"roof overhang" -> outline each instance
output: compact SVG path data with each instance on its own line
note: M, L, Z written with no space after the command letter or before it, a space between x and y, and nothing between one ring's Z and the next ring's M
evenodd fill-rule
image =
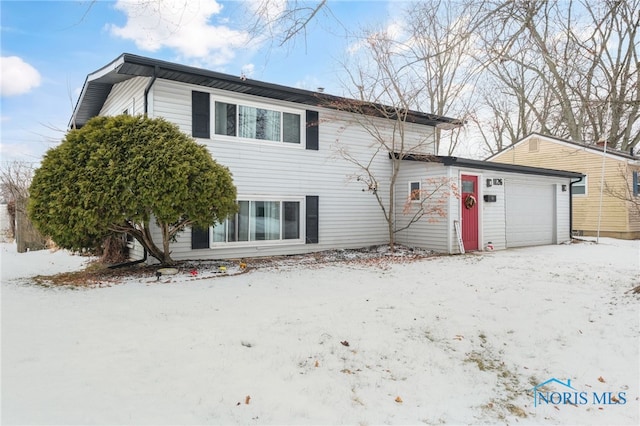
M588 144L574 141L540 133L533 132L509 146L489 156L486 160L489 161L504 153L514 149L519 145L529 141L531 138L538 138L548 142L554 143L574 149L578 149L589 152L593 154L607 157L617 161L629 161L635 165L640 165L640 160L637 156L625 151L621 151L616 149L606 148L596 144Z
M144 57L125 53L104 67L88 75L70 121L70 126L82 127L91 118L98 115L114 84L136 77L152 77L245 94L319 107L332 108L332 105L344 105L356 101L322 93L273 84L217 72ZM458 127L464 124L462 120L414 111L410 111L407 121L442 128ZM380 105L366 109L373 115Z
M584 175L580 173L568 171L518 165L492 162L488 161L469 159L451 156L419 155L407 154L402 157L402 160L440 163L446 166L452 166L496 171L525 174L569 178L582 178ZM396 153L396 158L399 156Z

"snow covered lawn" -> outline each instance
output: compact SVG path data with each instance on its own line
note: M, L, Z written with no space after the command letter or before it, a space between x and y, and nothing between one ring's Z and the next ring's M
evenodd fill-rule
M192 281L178 278L166 283L138 277L107 288L47 288L35 285L26 277L81 268L87 260L61 251L17 254L13 245L2 244L2 424L473 424L477 423L568 424L640 424L640 315L640 296L627 291L640 284L639 243L602 238L598 245L589 242L426 259L408 262L305 264L258 268L245 274ZM537 390L552 400L534 402L533 387L551 379L558 379ZM561 396L573 404L557 403Z

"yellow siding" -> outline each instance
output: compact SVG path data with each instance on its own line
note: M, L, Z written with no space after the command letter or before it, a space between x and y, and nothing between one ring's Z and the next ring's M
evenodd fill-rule
M534 136L497 155L490 160L496 162L579 172L587 175L587 195L577 195L573 196L573 229L583 231L586 235L595 233L598 228L600 201L603 155L577 146L550 141L546 139ZM624 236L632 231L640 230L640 225L630 226L630 204L614 196L605 190L602 197L602 205L600 223L600 232L613 236ZM628 185L624 174L630 175L625 161L607 157L605 161L605 188L624 188Z

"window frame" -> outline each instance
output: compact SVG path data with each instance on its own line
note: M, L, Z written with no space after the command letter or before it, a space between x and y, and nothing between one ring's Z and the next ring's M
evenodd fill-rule
M305 149L306 143L306 109L293 108L244 100L212 95L211 100L213 112L210 117L212 130L211 137L215 139L260 144L265 144L277 146L286 146L297 149ZM240 106L245 107L278 112L280 117L280 140L276 141L265 139L261 139L239 136L240 132ZM219 134L216 127L216 103L235 105L235 135ZM299 142L290 142L284 140L285 133L284 128L284 117L285 113L299 116L299 126L298 130Z
M422 201L421 193L422 189L421 186L421 181L409 181L408 184L409 200L412 202L418 202ZM418 188L417 189L413 189L413 184L417 184ZM417 191L417 197L414 197L414 191Z
M228 222L228 218L223 222L224 228L225 241L215 241L215 228L221 224L210 227L209 238L210 248L222 248L254 246L265 246L289 244L305 244L306 233L305 224L306 211L305 206L305 196L238 196L236 203L248 202L248 210L250 214L253 210L251 204L259 202L279 202L279 239L257 239L251 240L252 230L251 226L256 220L250 216L248 217L249 226L247 230L248 235L246 241L229 241ZM285 239L285 225L284 220L285 212L284 203L288 202L297 202L299 207L298 212L298 238ZM234 220L237 224L237 213Z
M587 197L588 195L588 176L584 175L583 179L579 182L573 183L572 186L572 196L579 197ZM575 189L577 186L580 187L584 187L584 193L575 193Z

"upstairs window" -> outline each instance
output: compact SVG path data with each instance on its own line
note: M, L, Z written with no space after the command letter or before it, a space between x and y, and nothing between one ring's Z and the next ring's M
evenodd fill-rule
M640 172L638 171L633 171L632 176L632 187L633 195L635 196L639 196L640 194L640 181L639 176Z
M236 104L231 104L219 102L215 102L215 134L231 136L236 136Z
M300 114L279 111L215 101L215 134L251 139L300 144L301 140L301 119Z

